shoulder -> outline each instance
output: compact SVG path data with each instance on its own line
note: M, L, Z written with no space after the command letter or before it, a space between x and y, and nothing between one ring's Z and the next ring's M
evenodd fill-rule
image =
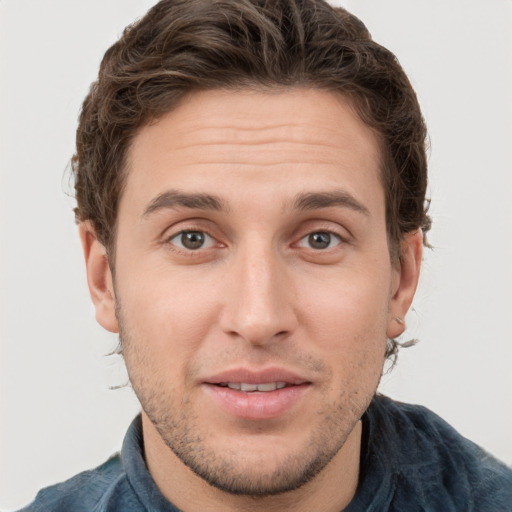
M431 505L437 503L441 510L512 511L512 470L471 441L462 436L444 420L425 407L395 402L385 397L379 396L373 402L369 412L373 420L373 435L381 446L384 442L394 453L391 457L394 463L397 477L397 499L414 489L414 493L422 497ZM454 504L452 509L449 505L450 501Z
M119 501L136 501L137 499L131 488L122 466L120 455L115 455L103 464L95 469L83 472L61 483L42 489L31 504L19 512L40 512L44 511L63 512L81 512L127 510L144 510L133 503L130 509L125 507Z

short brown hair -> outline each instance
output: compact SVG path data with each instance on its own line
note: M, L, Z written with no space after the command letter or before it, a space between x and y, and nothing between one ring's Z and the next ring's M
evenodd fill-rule
M72 159L77 201L76 215L78 221L91 220L97 236L111 254L114 249L118 205L125 180L127 151L139 128L171 110L181 98L194 91L221 88L311 87L341 93L350 97L361 119L379 134L383 155L382 179L386 195L386 218L390 251L397 256L403 234L422 228L425 234L430 225L425 200L427 169L425 150L426 129L416 97L407 77L393 54L375 42L362 22L342 8L334 8L323 0L161 0L139 21L126 28L122 36L106 53L101 64L98 79L92 85L82 107L76 141L76 153Z

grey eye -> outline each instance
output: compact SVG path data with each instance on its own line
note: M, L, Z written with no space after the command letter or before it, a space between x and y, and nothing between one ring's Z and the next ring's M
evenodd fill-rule
M181 248L189 250L197 250L203 248L211 247L214 243L214 239L210 236L204 232L200 231L195 231L192 230L188 231L183 231L172 237L169 241L173 244Z
M323 232L319 232L317 233L313 233L308 236L308 241L310 246L315 249L324 249L330 246L331 238L331 234Z
M324 231L319 231L311 233L300 240L299 245L301 247L309 248L319 250L330 248L341 243L341 238L336 234Z

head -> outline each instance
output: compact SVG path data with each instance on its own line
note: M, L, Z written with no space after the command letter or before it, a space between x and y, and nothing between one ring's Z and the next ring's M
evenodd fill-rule
M121 336L129 376L144 409L148 462L158 459L158 442L171 447L173 464L182 464L215 487L237 494L275 494L295 489L314 479L330 462L343 460L359 419L374 394L388 349L385 340L399 335L416 286L423 238L429 224L424 205L426 184L425 128L414 92L393 54L376 44L360 21L342 9L335 9L321 1L255 1L163 0L134 25L107 52L82 110L73 167L76 176L77 210L87 262L89 283L100 324ZM238 383L287 386L259 397L225 386Z
M426 130L414 90L394 55L374 41L361 21L342 8L333 8L323 1L240 1L212 2L204 0L168 1L163 0L151 9L141 20L126 28L122 37L105 53L98 76L83 104L76 141L77 151L73 159L77 202L76 215L78 221L89 220L110 255L114 254L118 206L128 171L127 155L130 145L140 128L153 122L172 110L182 99L198 91L217 89L239 90L244 89L262 90L304 87L335 92L349 99L360 118L377 134L381 150L381 177L386 196L386 220L391 255L397 260L403 235L421 228L425 235L431 225L426 210L427 165L425 151Z

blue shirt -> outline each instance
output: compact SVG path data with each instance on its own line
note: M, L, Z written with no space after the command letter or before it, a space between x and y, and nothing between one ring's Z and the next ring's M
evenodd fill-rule
M363 439L361 451L361 470L357 493L344 512L499 512L512 511L512 470L470 441L464 438L439 417L424 407L399 403L382 396L376 396L363 417ZM144 460L141 419L139 415L128 429L121 452L96 469L84 472L64 482L40 491L34 502L23 510L27 512L51 511L56 512L180 512L160 492L149 473Z

